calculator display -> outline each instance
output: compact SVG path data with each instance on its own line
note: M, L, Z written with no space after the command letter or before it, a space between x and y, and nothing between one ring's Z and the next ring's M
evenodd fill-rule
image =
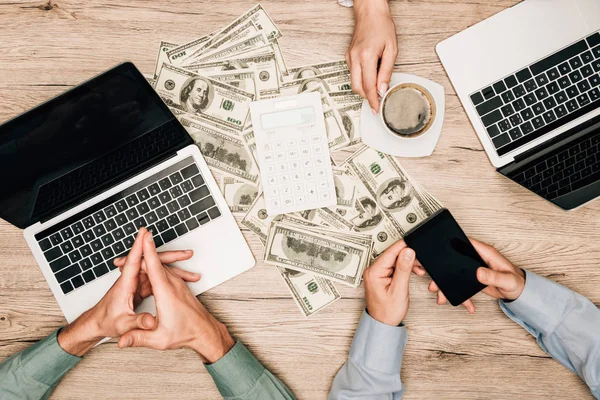
M290 126L308 124L313 123L315 119L314 108L310 106L301 108L293 109L262 114L261 119L262 129L268 130Z

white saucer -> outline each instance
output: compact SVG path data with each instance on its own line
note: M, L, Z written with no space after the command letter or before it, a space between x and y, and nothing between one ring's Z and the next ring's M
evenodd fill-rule
M402 73L393 73L390 82L390 87L402 83L414 83L422 86L428 90L433 97L436 108L436 115L433 123L430 127L428 131L417 137L413 138L403 138L391 133L383 123L378 115L373 115L372 110L366 99L363 102L360 121L361 139L367 145L386 154L403 157L422 157L431 155L439 139L441 132L444 118L445 108L445 91L443 86L434 82L414 75Z

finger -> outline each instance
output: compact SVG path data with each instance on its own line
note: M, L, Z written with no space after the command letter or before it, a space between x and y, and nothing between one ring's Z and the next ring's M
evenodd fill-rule
M377 91L377 67L378 57L373 54L365 56L361 59L362 76L362 83L363 89L374 114L378 113L379 107L379 99Z
M431 292L437 292L439 291L439 287L437 285L434 281L431 281L428 287L428 290Z
M378 74L377 77L377 88L380 93L383 94L388 91L390 79L393 72L394 64L397 54L397 45L388 45L385 49L382 56Z
M137 236L131 249L127 256L127 258L122 269L122 277L127 280L137 279L141 266L142 257L143 251L143 247L142 243L144 235L147 231L143 226L139 231Z
M158 253L160 261L164 264L170 264L175 262L182 261L189 259L193 256L193 250L178 250L176 251L170 251L162 252ZM120 257L113 260L114 264L119 267L125 263L126 257Z
M426 272L423 267L419 265L415 262L414 266L413 264L412 272L421 277L424 277L426 274Z
M143 330L135 329L128 332L121 336L118 342L118 347L122 349L122 348L133 347L146 347L158 349L161 349L159 333L155 331L149 331Z
M389 274L387 270L393 267L395 263L398 256L403 249L407 247L406 243L402 240L395 243L389 247L380 255L377 258L373 263L370 268L374 268L373 272L375 272L382 275Z
M351 80L352 90L356 93L365 98L365 93L362 86L362 75L361 66L359 62L353 61L350 72L351 74Z
M472 301L469 299L462 303L462 305L466 308L470 315L475 313L475 307Z
M475 239L469 238L471 243L477 252L481 257L485 263L489 265L494 256L496 255L497 251L491 246Z
M413 265L415 258L415 251L407 247L401 250L399 257L397 257L395 271L392 280L392 291L397 292L408 293L409 285L410 278Z
M122 331L127 332L136 329L143 329L148 330L153 329L156 325L156 321L154 317L149 313L140 313L128 319L126 323L121 326Z
M167 270L165 269L158 256L151 232L146 232L143 239L143 252L146 270L155 294L163 288L169 285L170 282L167 276Z
M501 272L495 271L489 268L483 267L479 267L477 271L477 279L483 284L488 286L492 286L503 290L510 291L516 289L517 283L515 275L510 273L505 272Z
M437 294L437 303L438 305L442 305L446 303L447 301L447 300L444 294L440 291L438 291Z
M185 281L190 282L196 282L198 281L202 278L199 274L184 270L179 268L173 267L169 267L170 271L177 276Z

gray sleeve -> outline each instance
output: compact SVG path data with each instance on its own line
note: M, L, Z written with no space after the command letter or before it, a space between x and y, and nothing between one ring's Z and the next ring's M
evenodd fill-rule
M543 350L568 369L578 374L590 388L591 392L596 398L600 398L600 311L591 301L577 293L557 283L530 272L526 270L526 283L523 292L517 300L510 302L499 301L500 306L507 316L522 326L537 339L538 343Z
M364 311L354 337L350 350L348 361L344 364L335 377L329 395L328 400L351 400L362 399L366 400L401 399L404 389L400 379L400 372L403 354L407 339L407 333L404 326L395 327L383 324L375 320Z
M4 400L21 399L32 400L47 399L63 376L79 362L81 358L70 354L63 350L58 343L57 338L58 330L32 346L4 360L0 365L0 398Z

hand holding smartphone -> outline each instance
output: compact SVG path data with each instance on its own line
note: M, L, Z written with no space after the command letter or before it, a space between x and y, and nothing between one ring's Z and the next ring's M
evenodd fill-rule
M415 251L418 260L453 306L458 306L486 287L478 281L476 274L478 268L487 266L470 242L466 235L448 210L443 208L407 233L404 238L407 245Z

